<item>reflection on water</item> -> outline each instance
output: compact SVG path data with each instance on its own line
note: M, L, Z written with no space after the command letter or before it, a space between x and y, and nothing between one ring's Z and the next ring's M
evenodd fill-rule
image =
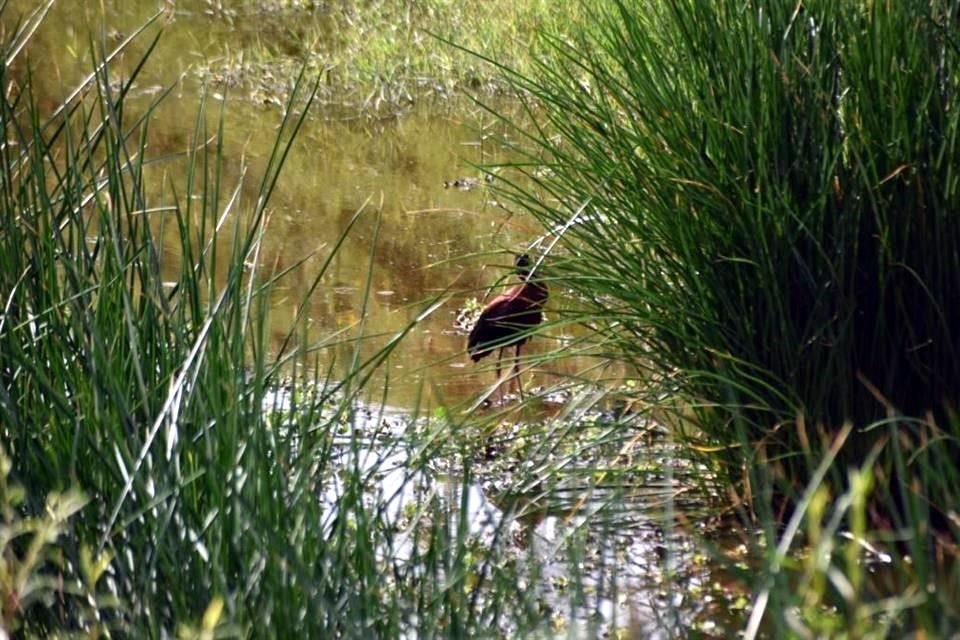
M321 498L328 510L323 529L329 537L341 516L341 502L362 499L369 509L383 515L386 526L398 533L378 554L386 567L415 558L424 534L423 527L437 526L438 519L450 518L453 531L464 518L466 537L492 556L482 562L516 561L519 572L518 592L536 604L551 632L544 637L615 637L660 638L686 637L698 626L705 637L731 614L715 598L718 583L726 580L714 563L703 562L694 537L706 531L688 531L676 525L676 513L693 516L705 508L684 492L696 484L689 475L703 470L683 465L671 470L674 449L663 441L644 448L635 464L651 469L644 479L629 484L597 481L591 468L565 469L566 483L554 487L539 486L529 494L509 497L488 487L504 480L496 471L476 469L476 484L445 473L443 460L425 467L412 460L423 453L405 412L356 406L347 431L335 441L331 468L353 468L363 479L363 498L357 496L355 482L334 474ZM511 638L513 630L502 627L501 634Z

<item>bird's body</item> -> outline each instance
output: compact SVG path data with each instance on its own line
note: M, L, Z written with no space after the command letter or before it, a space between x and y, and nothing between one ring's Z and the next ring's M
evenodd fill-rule
M486 305L480 315L468 338L468 352L472 360L476 362L490 354L495 349L499 349L496 371L499 381L503 349L512 346L516 348L516 360L513 370L518 373L520 350L523 344L529 339L531 330L543 321L543 307L548 297L548 290L544 284L530 280L530 258L524 254L516 258L516 269L523 281L518 285L499 295ZM522 388L517 377L517 382L522 396Z
M526 282L499 295L486 305L471 332L468 341L468 351L473 361L478 361L488 355L495 349L514 345L519 347L529 339L529 330L541 323L543 318L542 309L548 295L546 288L534 283Z

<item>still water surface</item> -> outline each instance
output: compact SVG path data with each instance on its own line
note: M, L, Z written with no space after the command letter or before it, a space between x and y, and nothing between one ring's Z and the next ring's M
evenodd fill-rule
M486 391L493 379L491 358L476 366L466 358L464 332L455 325L458 312L471 297L481 300L495 292L487 288L507 275L512 258L504 252L524 250L541 232L533 220L496 200L495 190L483 185L469 191L445 187L445 181L482 175L474 165L510 161L502 143L505 132L488 113L463 96L444 100L413 100L393 117L366 118L321 105L300 132L269 205L270 224L263 246L262 265L280 271L303 262L281 281L274 294L271 333L274 346L280 345L303 295L356 212L364 211L306 305L310 329L304 341L318 342L334 334L369 336L361 349L367 356L408 325L433 300L442 295L446 302L417 326L397 349L378 381L389 385L388 403L403 408L461 404ZM224 129L224 190L229 193L242 182L238 219L244 219L252 208L281 117L280 101L263 95L263 82L254 90L216 65L238 49L281 45L294 29L329 30L329 16L320 11L276 12L226 9L200 1L176 3L150 62L132 90L132 106L149 103L165 86L174 90L151 117L148 151L155 157L186 152L192 145L201 95L206 98L209 131L215 133L222 110ZM91 67L90 45L109 50L157 10L156 2L107 0L101 3L56 3L36 37L30 61L45 106L52 108ZM569 359L538 366L524 377L527 389L548 386L594 363ZM156 189L169 197L171 184L184 194L182 174L169 162L156 172ZM553 349L567 338L568 329L558 329L524 347L530 355ZM111 66L111 77L121 81L149 39L145 38ZM178 240L171 223L166 264L172 278L176 273ZM334 370L344 372L352 358L352 345L330 352L339 361ZM550 306L555 310L564 305L562 287L554 287ZM13 2L22 13L36 7L32 2ZM241 77L250 70L241 64L235 72Z

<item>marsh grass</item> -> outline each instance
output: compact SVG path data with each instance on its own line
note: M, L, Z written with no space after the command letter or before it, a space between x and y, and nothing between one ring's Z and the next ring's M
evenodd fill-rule
M549 265L553 276L571 285L585 305L579 320L595 329L609 353L643 371L677 435L686 434L744 506L744 525L764 530L766 576L779 575L767 593L778 604L757 610L780 631L806 637L833 630L792 621L798 597L810 599L804 612L856 635L883 628L939 634L957 620L940 595L921 595L930 580L954 582L957 487L957 348L958 245L960 241L956 93L960 53L952 36L959 18L954 3L620 2L588 10L587 27L571 39L546 37L551 51L532 72L507 69L536 125L513 120L515 148L525 159L501 168L499 187L509 200L538 217L558 244ZM782 527L806 522L814 549L843 530L883 543L893 558L893 583L871 592L859 573L856 547L840 543L849 561L808 566L807 592L796 597L773 540L795 551L804 543Z
M441 105L463 91L494 95L503 93L507 88L499 74L492 73L471 54L445 46L441 40L449 40L523 67L540 45L537 32L567 33L583 14L578 4L532 0L518 3L499 1L476 4L430 0L423 2L266 3L246 1L207 15L230 24L240 35L241 47L213 57L200 68L204 79L240 87L253 101L280 104L289 89L283 81L304 65L321 79L318 99L326 115L337 118L390 117L408 110L413 103L430 99Z
M802 413L814 421L838 424L848 417L863 424L886 414L882 398L907 414L942 408L952 391L944 388L954 362L949 334L953 229L949 211L956 193L949 133L957 124L947 108L954 51L943 41L946 16L928 15L912 4L898 10L806 6L797 12L770 6L685 7L670 2L642 16L627 3L593 16L582 42L552 41L562 62L537 69L536 81L519 78L518 83L545 105L544 116L558 136L533 136L535 168L549 167L554 172L528 171L540 191L519 190L513 195L554 226L568 223L569 212L588 201L589 207L560 242L580 251L580 260L556 263L602 309L624 310L615 319L659 370L681 369L700 396L717 396L714 384L729 392L731 381L740 380L736 404L777 410L759 426ZM852 43L866 32L891 45L873 50ZM928 31L902 36L903 25L915 22Z

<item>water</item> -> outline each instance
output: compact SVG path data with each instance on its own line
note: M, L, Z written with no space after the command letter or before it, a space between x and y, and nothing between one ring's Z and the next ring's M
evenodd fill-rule
M576 457L548 481L528 483L533 477L521 453L510 451L509 437L495 436L487 442L493 450L473 457L469 479L459 475L458 453L449 451L429 464L412 461L421 455L435 425L423 422L413 426L405 412L357 405L332 450L331 469L354 469L363 480L363 501L369 511L381 514L385 525L399 534L377 550L385 567L417 560L416 539L445 517L452 532L463 518L467 526L463 534L477 554L476 564L514 562L520 567L516 589L535 604L544 617L546 637L632 637L655 638L687 637L694 627L705 637L722 632L719 623L730 621L727 599L735 591L715 563L707 561L691 534L707 534L698 525L682 526L678 522L706 513L691 489L707 473L703 467L682 462L675 447L663 440L660 430L639 424L629 428L624 441L649 435L653 441L635 450L631 477L599 474L588 456ZM328 510L320 534L330 538L340 516L342 500L357 500L354 481L334 474L320 498ZM268 401L281 409L290 401L282 391ZM507 622L501 622L504 638L517 635Z
M318 342L339 332L369 336L361 350L368 356L408 325L432 301L443 294L447 302L421 322L402 343L377 383L389 382L389 403L403 408L459 405L485 391L494 380L491 358L476 366L466 358L464 331L456 325L457 314L468 300L489 294L487 287L508 273L512 256L496 253L522 250L541 233L534 221L496 201L494 192L482 183L471 191L445 187L445 182L482 175L470 164L504 162L510 157L496 140L505 133L488 113L465 98L428 99L405 105L397 117L365 118L320 106L299 135L271 201L270 224L262 254L263 267L280 271L303 261L275 289L271 331L274 347L280 347L300 299L355 212L364 211L308 303L308 341ZM237 52L265 45L283 48L285 28L329 32L330 16L322 11L284 11L261 2L268 10L258 10L255 3L240 3L233 9L214 2L180 2L132 93L131 110L150 101L163 86L174 86L174 92L151 117L150 153L155 157L185 152L191 145L200 93L208 96L207 117L210 134L216 132L221 107L225 130L223 179L227 193L243 180L237 217L242 220L252 207L281 116L276 100L260 100L263 72L249 83L227 77ZM82 10L56 3L32 46L35 83L48 109L90 68L90 43L110 49L157 9L155 2L103 2L108 19L104 22L98 5L88 4ZM543 388L594 363L570 359L539 367L525 375L526 388ZM527 355L548 351L569 340L572 329L557 329L523 347ZM174 161L156 169L156 190L169 196L169 181L185 192ZM111 64L111 78L124 79L141 45ZM177 270L175 230L170 228L166 265L172 278ZM335 353L344 370L352 358L348 348ZM552 308L564 306L562 288L553 290ZM239 78L255 75L248 67L238 63ZM33 2L13 3L24 12ZM289 86L289 79L276 78L277 85ZM35 55L46 48L42 63Z

